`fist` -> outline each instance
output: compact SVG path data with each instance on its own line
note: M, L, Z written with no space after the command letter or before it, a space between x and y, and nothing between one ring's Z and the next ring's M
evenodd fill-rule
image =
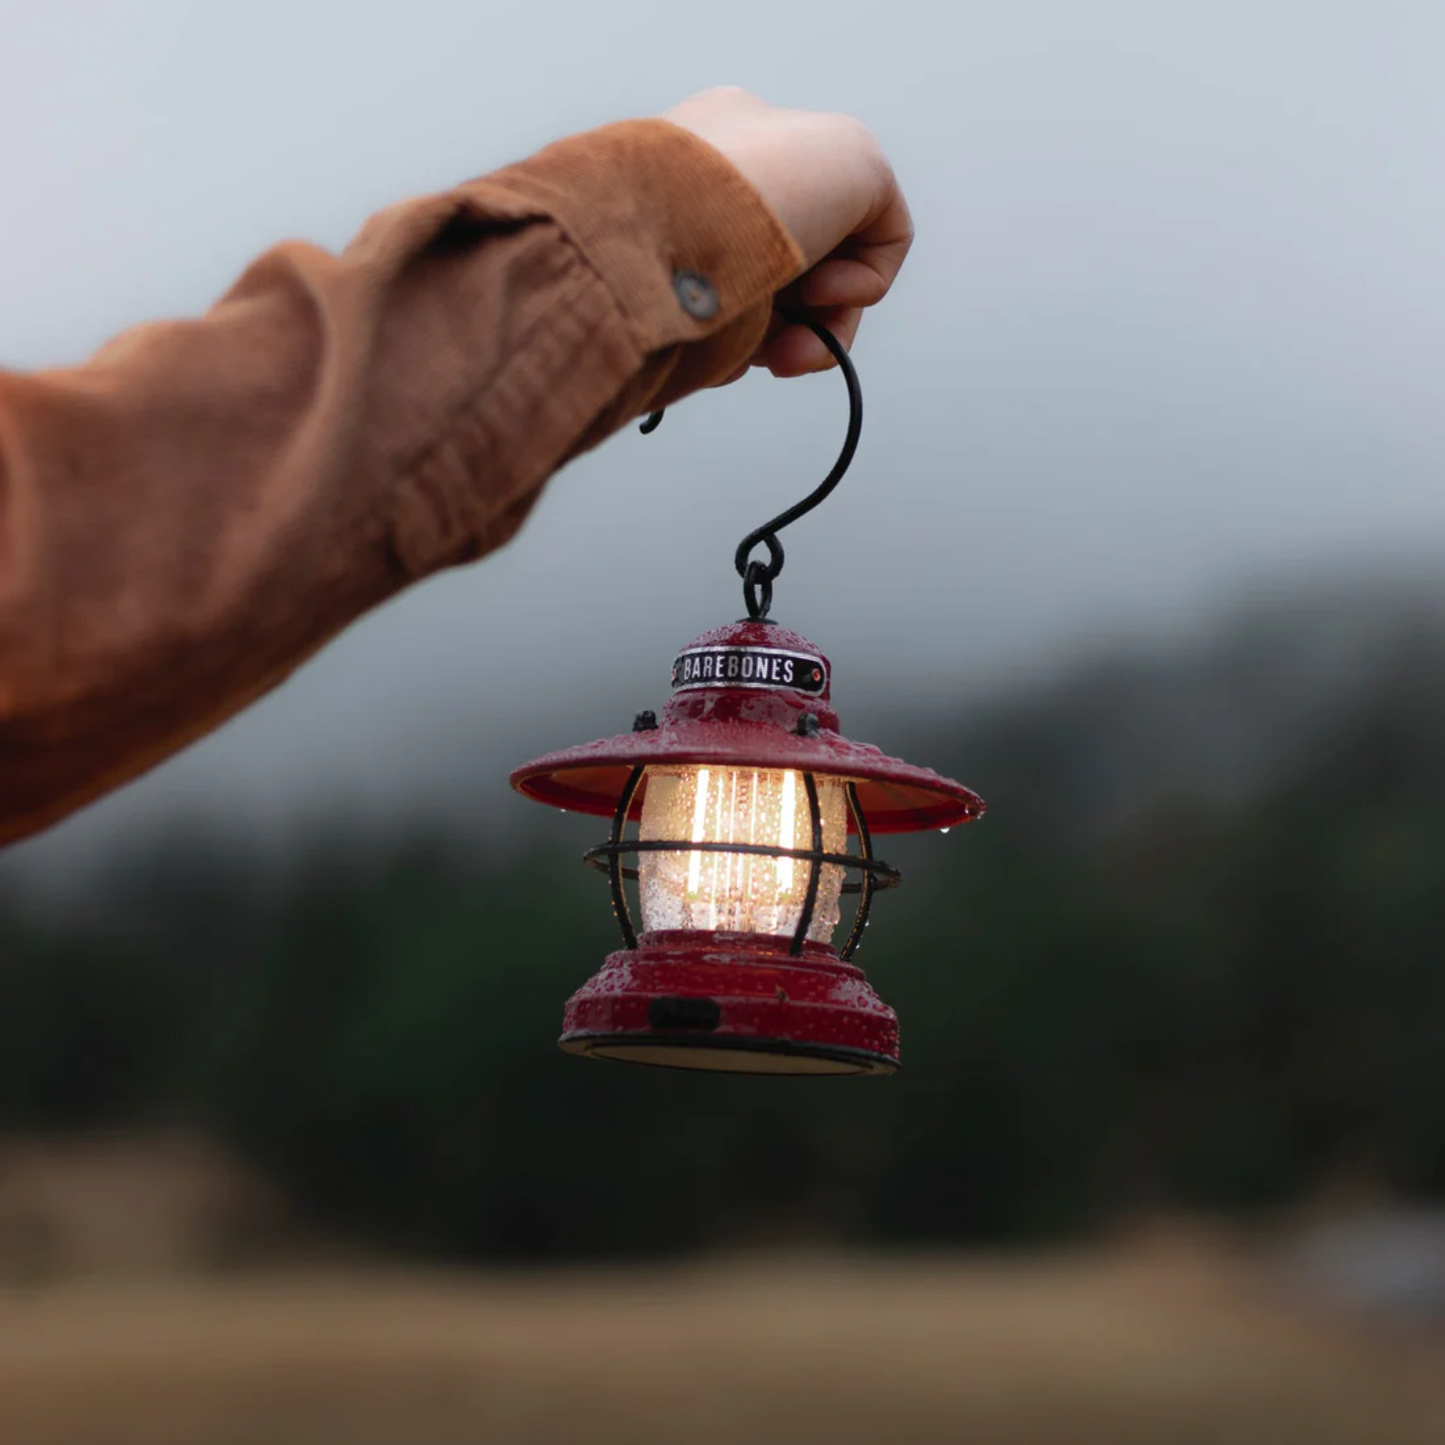
M834 362L824 346L807 328L788 324L781 312L807 312L850 347L865 309L885 297L907 254L914 235L910 214L887 158L865 125L849 116L778 108L738 88L706 90L666 112L663 118L693 133L723 154L761 194L805 255L808 270L779 297L773 322L752 364L766 366L779 377L827 369Z

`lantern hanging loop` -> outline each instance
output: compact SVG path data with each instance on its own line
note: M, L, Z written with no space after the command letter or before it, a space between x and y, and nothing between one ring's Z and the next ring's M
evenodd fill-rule
M808 317L788 314L787 321L808 327L824 344L838 364L848 390L849 416L845 439L837 460L823 481L810 494L743 538L735 552L734 565L741 578L749 619L764 622L771 607L773 582L783 569L785 554L777 533L816 508L833 492L852 462L862 429L862 395L857 373L843 345L830 330ZM639 427L644 436L656 430L665 413L657 410ZM760 543L767 548L767 562L751 557L751 553Z

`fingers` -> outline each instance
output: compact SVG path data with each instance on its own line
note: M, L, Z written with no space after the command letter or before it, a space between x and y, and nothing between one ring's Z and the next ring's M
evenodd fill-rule
M757 363L750 361L744 363L720 380L709 384L715 388L728 386L741 379L747 374L751 366Z
M807 326L786 323L760 348L752 364L767 367L774 376L781 378L798 376L826 370L837 364L822 341ZM846 350L850 350L862 318L862 310L855 307L834 307L811 311L815 319L835 335Z
M858 230L796 283L793 289L801 304L810 309L835 308L862 308L878 304L886 296L898 274L912 244L914 234L910 213L895 183L875 214Z
M876 269L865 261L844 256L826 259L801 279L797 290L802 304L810 309L833 307L866 307L876 304L887 293L889 282Z
M877 304L887 295L911 247L914 229L906 202L890 170L878 201L859 229L778 298L781 311L806 311L835 334L846 349L851 349L864 308ZM788 324L777 316L752 364L765 366L777 377L792 377L828 369L836 364L824 344L804 326Z
M883 295L890 288L904 262L914 238L914 228L909 208L900 188L889 171L889 183L876 210L839 251L856 259L875 273L881 283Z

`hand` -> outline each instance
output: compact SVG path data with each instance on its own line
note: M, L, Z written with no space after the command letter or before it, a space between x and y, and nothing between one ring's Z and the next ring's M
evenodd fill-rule
M696 134L720 151L759 191L806 256L807 272L777 299L782 310L805 311L836 334L845 347L851 347L864 308L878 303L888 291L914 238L911 217L889 163L867 128L849 116L777 108L741 89L726 87L703 91L665 113L663 118ZM789 325L777 312L753 363L781 377L823 370L835 364L822 342L803 326Z

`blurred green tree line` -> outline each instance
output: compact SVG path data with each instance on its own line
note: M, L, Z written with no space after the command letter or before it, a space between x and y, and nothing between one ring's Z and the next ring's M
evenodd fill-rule
M143 926L38 923L13 909L0 924L0 1128L34 1130L187 1119L215 1131L257 1162L315 1219L339 1232L421 1254L488 1259L653 1253L765 1240L1021 1242L1072 1236L1139 1208L1258 1209L1300 1199L1348 1172L1410 1197L1445 1198L1445 627L1411 613L1335 647L1343 630L1312 619L1257 617L1190 655L1102 664L928 737L879 740L969 781L990 801L988 820L944 838L884 840L907 874L904 889L881 899L860 960L903 1021L905 1072L893 1080L768 1080L683 1074L580 1061L553 1048L562 1002L616 944L604 885L576 862L597 831L574 817L577 847L481 856L443 837L409 837L362 860L342 839L319 837L277 888L218 845L157 848L129 866Z

